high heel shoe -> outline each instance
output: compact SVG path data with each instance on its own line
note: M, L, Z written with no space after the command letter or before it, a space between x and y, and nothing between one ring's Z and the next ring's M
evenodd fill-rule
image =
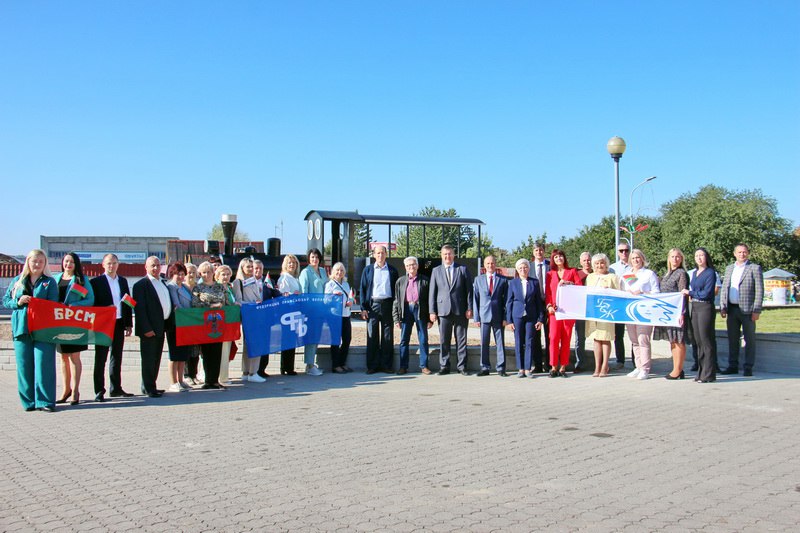
M72 394L72 391L65 391L60 399L59 399L54 403L59 404L65 404Z
M74 406L79 404L80 400L80 394L78 393L76 393L72 395L72 401L69 402L70 405Z

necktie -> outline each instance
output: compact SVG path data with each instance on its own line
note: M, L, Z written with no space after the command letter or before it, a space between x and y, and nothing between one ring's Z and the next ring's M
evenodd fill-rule
M493 293L493 276L490 276L489 279L489 292L491 296Z
M447 266L449 267L446 267L447 277L448 283L451 287L452 285L452 277L451 266Z

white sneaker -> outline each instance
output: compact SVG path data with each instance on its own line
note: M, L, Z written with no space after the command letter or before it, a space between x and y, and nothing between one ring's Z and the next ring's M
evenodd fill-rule
M171 392L182 392L183 390L180 385L180 383L176 383L178 382L174 383L167 389Z
M248 380L249 382L258 383L263 383L267 381L267 380L256 374L253 374L248 376Z
M306 374L314 376L319 376L323 375L323 371L322 371L315 365L306 365Z
M641 371L637 377L637 379L642 380L647 380L649 377L649 373L645 371Z
M250 381L250 378L251 376L247 374L243 374L241 377L241 381L244 382Z
M640 373L640 369L639 368L635 368L634 370L627 374L627 376L632 378L636 378L638 377Z

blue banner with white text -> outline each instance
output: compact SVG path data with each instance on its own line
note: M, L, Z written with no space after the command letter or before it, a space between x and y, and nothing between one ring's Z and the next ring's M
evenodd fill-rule
M633 295L623 291L574 285L563 285L558 288L556 316L559 320L566 319L588 320L645 325L679 327L679 317L682 316L685 298L681 293L664 293Z
M341 341L343 299L342 295L322 294L304 294L282 297L265 301L259 304L243 304L241 310L243 331L249 357L258 357L263 355L310 344L331 345L339 345Z

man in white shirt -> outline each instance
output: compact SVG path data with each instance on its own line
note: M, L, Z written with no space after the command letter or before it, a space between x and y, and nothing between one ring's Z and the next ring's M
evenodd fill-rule
M135 307L135 333L140 339L142 386L142 392L152 398L160 397L164 391L157 388L156 383L158 375L165 338L166 331L170 328L174 328L174 317L173 306L168 288L160 276L161 265L159 259L155 256L149 256L146 261L145 266L147 275L133 285L133 297L136 302Z
M533 366L531 370L535 373L540 373L549 371L549 349L550 343L549 336L548 313L544 314L545 319L543 327L535 330L534 336L532 362ZM544 308L545 293L547 274L550 269L550 264L545 255L545 245L542 243L535 243L533 251L533 256L530 261L531 276L537 279L540 291L540 302ZM544 352L542 345L542 335L544 335Z
M399 276L395 268L387 263L387 250L385 246L379 244L373 251L374 263L366 266L362 273L360 284L361 316L363 320L368 320L367 331L368 336L367 345L367 374L373 374L377 372L394 373L393 366L394 353L393 342L393 317L394 289Z
M628 243L623 242L618 245L617 251L618 261L609 266L609 271L614 273L620 279L620 286L622 286L622 279L623 275L629 272L631 268L629 261L631 249ZM625 324L621 323L615 323L615 352L617 364L615 369L620 369L624 368L625 362L625 347L624 342ZM632 362L635 367L635 363L632 357Z

